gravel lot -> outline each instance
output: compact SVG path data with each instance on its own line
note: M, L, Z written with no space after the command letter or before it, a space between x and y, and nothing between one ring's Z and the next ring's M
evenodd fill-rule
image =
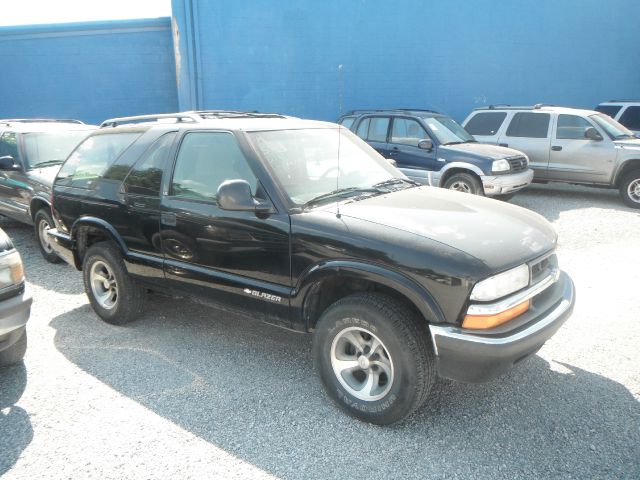
M422 411L401 425L384 428L363 424L342 414L326 399L313 371L309 337L257 323L238 316L180 300L159 297L150 302L144 318L124 328L99 322L84 296L80 273L65 265L47 265L39 255L31 229L8 220L0 221L21 252L35 300L28 330L30 343L24 365L0 371L0 475L3 479L284 478L288 479L319 478L362 479L387 478L577 478L640 479L640 212L625 208L615 192L567 186L534 186L511 201L540 213L553 223L559 234L559 260L577 284L578 302L573 316L539 353L499 380L482 386L443 382Z

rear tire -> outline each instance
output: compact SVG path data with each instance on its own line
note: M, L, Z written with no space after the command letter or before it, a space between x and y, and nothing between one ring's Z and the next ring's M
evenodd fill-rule
M27 345L27 334L26 329L23 328L23 331L19 339L10 347L4 350L0 351L0 366L6 366L15 364L21 362L23 359L26 351Z
M623 177L619 187L619 192L622 199L626 205L632 208L640 209L640 170L634 170Z
M55 225L50 214L46 208L41 208L36 214L34 218L35 232L36 239L41 253L45 260L51 263L59 263L61 260L54 251L52 247L51 242L46 232Z
M425 321L417 316L403 304L387 296L367 293L359 293L343 298L327 308L317 323L314 335L313 350L314 362L328 396L346 413L360 420L381 425L386 425L399 421L413 413L424 403L435 380L435 359L429 340L429 333Z
M447 179L443 187L451 190L483 196L484 192L481 182L475 175L468 173L456 173Z
M101 242L93 245L86 252L83 263L83 276L85 291L95 312L106 322L115 325L124 325L138 318L143 309L146 291L141 284L129 276L119 252L111 242Z

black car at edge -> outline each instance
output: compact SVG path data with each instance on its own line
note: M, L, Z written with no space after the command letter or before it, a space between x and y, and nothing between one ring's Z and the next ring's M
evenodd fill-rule
M108 120L75 149L61 169L53 185L53 211L56 228L49 231L56 252L83 273L85 289L95 311L105 321L116 324L128 323L142 313L147 291L183 292L250 312L267 322L314 335L313 358L328 395L347 413L372 423L389 424L404 418L425 402L436 375L476 383L496 377L539 349L569 317L575 303L572 280L558 268L555 252L557 237L550 224L540 216L525 209L471 195L416 185L344 126L269 114L216 111L201 111Z

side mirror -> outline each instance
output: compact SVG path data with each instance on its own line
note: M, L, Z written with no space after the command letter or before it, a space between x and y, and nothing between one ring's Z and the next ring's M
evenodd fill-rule
M595 141L599 141L603 140L603 138L594 127L590 127L585 130L584 135L585 138L591 140Z
M395 167L397 167L397 161L393 159L389 158L385 159L392 165Z
M225 180L218 188L217 193L218 204L221 209L232 211L252 211L258 213L266 213L271 211L271 205L262 204L255 200L252 194L250 184L246 181L241 179Z
M11 171L16 171L21 169L21 167L15 163L15 159L11 156L2 156L4 157L0 157L0 170Z
M423 149L427 151L429 151L433 150L433 142L429 139L423 139L418 142L418 148Z

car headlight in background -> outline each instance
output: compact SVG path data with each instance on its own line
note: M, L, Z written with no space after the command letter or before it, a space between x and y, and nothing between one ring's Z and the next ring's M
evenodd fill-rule
M2 289L20 284L25 281L23 265L18 251L13 252L2 256L0 256L0 289Z
M510 170L510 166L509 162L505 159L500 159L502 160L496 160L492 162L492 172L503 172L508 171Z
M497 299L522 289L529 284L529 268L526 263L512 269L484 280L475 285L471 293L470 299L477 301L489 301Z

